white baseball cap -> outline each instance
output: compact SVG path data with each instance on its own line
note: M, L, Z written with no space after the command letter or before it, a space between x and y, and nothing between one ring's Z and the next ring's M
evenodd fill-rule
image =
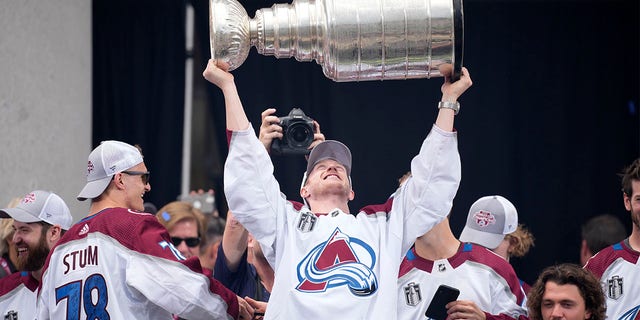
M0 210L0 218L12 218L17 221L25 223L30 223L42 221L46 222L52 225L59 225L62 229L67 230L71 227L73 218L67 205L59 196L51 192L39 190L35 190L25 195L18 205L14 208L7 208Z
M459 240L463 242L469 242L481 245L489 249L495 249L504 239L505 235L512 233L517 230L518 222L518 214L515 207L510 201L503 197L498 195L482 197L472 204L468 214L466 224L460 236Z
M136 147L120 141L109 140L104 141L89 154L87 166L87 183L76 198L81 201L98 197L102 194L109 184L114 174L127 170L143 162L142 154Z

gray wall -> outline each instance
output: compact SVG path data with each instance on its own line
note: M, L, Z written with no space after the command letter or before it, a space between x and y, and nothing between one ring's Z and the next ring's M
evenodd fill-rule
M88 214L88 204L76 201L75 197L83 185L87 156L91 149L91 63L91 0L26 1L0 0L0 206L4 207L11 199L36 189L50 190L58 194L67 202L76 221Z

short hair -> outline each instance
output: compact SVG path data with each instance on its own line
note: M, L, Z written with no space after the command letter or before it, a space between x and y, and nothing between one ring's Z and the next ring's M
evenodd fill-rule
M4 218L0 220L0 255L6 254L9 250L9 245L11 244L14 231L13 224L14 219L10 218ZM20 202L22 198L17 197L12 199L7 205L6 208L13 208L17 206Z
M621 181L622 186L622 190L624 194L625 194L629 197L631 197L633 191L632 188L632 181L635 180L640 181L640 158L638 158L630 165L624 169L622 173L620 174L622 182Z
M516 230L509 234L505 235L505 239L509 240L510 246L508 252L508 256L519 257L524 257L534 245L535 239L533 235L523 224L519 224Z
M218 216L209 215L206 220L206 230L204 239L201 243L200 254L204 254L210 245L221 239L222 238L226 223L225 219Z
M197 209L187 202L179 201L173 201L159 209L156 215L159 222L169 231L178 223L182 221L194 221L197 227L198 235L201 239L201 242L204 242L206 237L204 228L205 218L199 209Z
M581 231L582 239L586 241L587 246L593 255L594 254L611 245L621 241L627 237L627 233L625 227L619 218L610 214L603 214L591 218L582 226Z
M527 297L527 305L529 312L529 316L531 320L542 320L541 305L547 282L553 282L559 285L575 285L578 289L585 302L585 309L591 313L591 320L604 320L606 316L605 313L606 309L604 293L599 281L592 273L575 264L569 263L565 263L557 265L551 266L543 270L534 284L531 288Z

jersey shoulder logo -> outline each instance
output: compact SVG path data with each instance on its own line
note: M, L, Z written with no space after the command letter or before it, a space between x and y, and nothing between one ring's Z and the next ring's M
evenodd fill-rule
M4 316L4 320L18 320L18 312L11 310Z
M417 306L422 300L420 288L420 285L414 282L410 282L402 289L404 289L405 299L406 304L413 307Z
M79 232L78 235L81 236L88 233L90 229L88 225L88 224L85 223L84 225Z
M363 241L357 238L352 238L342 232L337 227L328 240L314 247L311 251L297 266L297 274L299 283L296 289L300 291L314 293L323 292L330 288L345 286L356 296L369 296L376 292L378 286L376 276L372 270L376 262L376 255L372 248Z
M317 218L313 213L306 211L308 212L302 212L300 215L297 225L297 229L301 231L302 232L308 232L312 231L316 223L317 219Z
M620 277L616 275L607 280L607 296L612 299L616 300L623 296L624 292L623 285L623 278Z
M164 240L158 243L158 244L163 250L168 248L171 252L177 259L179 261L187 260L186 259L180 252L173 244Z

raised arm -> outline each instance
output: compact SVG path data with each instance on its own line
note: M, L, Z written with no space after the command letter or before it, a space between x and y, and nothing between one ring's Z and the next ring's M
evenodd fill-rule
M440 71L445 77L445 81L441 88L442 94L441 102L446 103L458 103L458 98L473 84L468 71L466 68L462 68L462 73L460 78L458 81L451 83L450 78L453 68L451 64L445 64L440 67ZM444 108L440 108L438 114L435 124L441 129L449 132L453 131L454 117L456 113L453 109Z
M223 234L222 245L221 243L224 253L224 258L229 270L233 272L237 271L237 269L242 259L244 254L247 250L248 236L248 231L236 220L231 211L228 211L226 221L225 229Z
M403 217L403 252L411 246L419 236L423 235L445 218L450 211L461 179L460 159L457 147L457 134L454 130L454 118L456 114L457 100L472 84L467 68L463 68L461 78L453 83L449 83L452 66L446 66L441 69L446 78L441 88L442 96L436 121L423 143L417 156L412 159L411 166L412 175L394 196L393 207L395 212L401 212Z
M226 110L226 121L227 129L231 131L238 131L248 129L250 125L247 117L245 113L236 88L233 75L227 71L228 67L225 63L210 59L203 75L206 79L221 89L224 95Z

